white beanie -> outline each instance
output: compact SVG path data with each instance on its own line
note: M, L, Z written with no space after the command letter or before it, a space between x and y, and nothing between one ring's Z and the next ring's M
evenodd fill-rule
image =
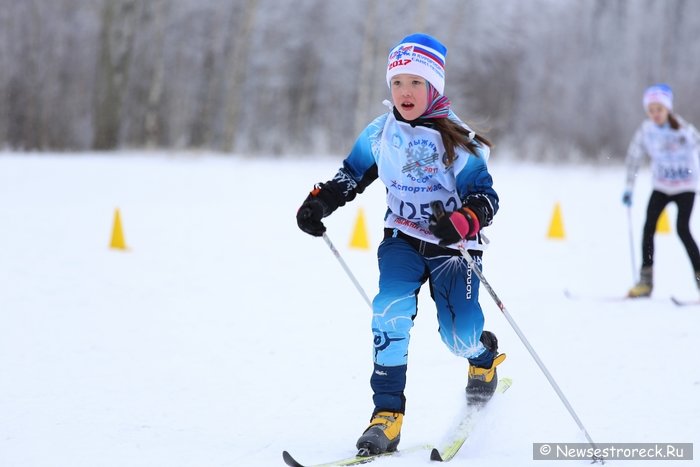
M388 59L386 78L388 84L391 88L391 79L398 74L409 74L419 76L428 81L440 94L444 96L445 76L445 59L447 51L446 47L433 37L425 34L418 33L407 36L395 47L391 50Z
M673 94L670 86L662 83L663 84L656 84L649 87L645 90L643 98L643 106L646 111L650 103L658 103L666 107L669 111L673 111Z

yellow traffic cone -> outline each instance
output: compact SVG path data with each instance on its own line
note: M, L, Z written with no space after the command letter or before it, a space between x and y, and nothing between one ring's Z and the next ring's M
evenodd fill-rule
M661 214L657 222L656 228L656 232L664 234L671 233L671 230L669 218L667 211L667 209L664 209Z
M367 231L364 212L362 208L359 208L357 217L352 235L350 242L350 247L354 248L363 249L369 249L370 247Z
M560 204L557 202L555 205L553 215L550 224L547 236L550 239L565 239L565 234Z
M110 248L122 250L126 250L127 248L124 237L121 220L120 211L118 207L115 210L113 226L111 239L110 244Z

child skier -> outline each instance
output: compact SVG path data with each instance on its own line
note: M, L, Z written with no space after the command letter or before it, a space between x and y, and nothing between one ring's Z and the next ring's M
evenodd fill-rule
M693 268L695 284L700 288L700 253L691 233L689 223L694 203L698 180L700 135L695 127L673 113L673 96L671 88L665 84L656 84L646 89L643 98L643 105L648 117L637 130L629 147L626 160L627 172L626 189L623 196L623 203L630 207L632 203L632 194L638 168L644 155L650 155L653 176L653 189L648 204L642 242L642 263L639 282L627 292L629 297L647 297L651 295L653 282L654 236L658 219L666 205L674 201L678 206L677 232L686 250Z
M378 117L363 130L342 166L331 180L316 185L297 212L297 223L301 230L314 236L322 236L326 229L321 220L351 200L378 177L385 185L387 209L383 239L378 249L379 291L373 301L374 370L370 379L374 408L369 426L356 443L360 456L397 450L405 408L405 389L409 336L417 310L417 294L423 283L429 282L431 296L436 305L441 338L453 353L468 360L467 399L470 404L483 404L493 395L497 382L496 368L505 358L505 354L499 354L495 334L483 330L484 318L478 299L479 281L457 249L461 245L468 249L480 266L483 247L480 230L491 223L499 202L487 166L490 142L475 133L450 110L450 101L444 96L446 47L428 34L413 34L404 38L389 54L386 77L393 101L391 111ZM439 218L432 214L431 202L442 202L447 213Z

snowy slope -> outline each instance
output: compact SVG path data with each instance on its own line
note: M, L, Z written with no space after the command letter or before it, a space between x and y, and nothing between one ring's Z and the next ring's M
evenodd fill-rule
M371 332L369 310L323 241L298 232L293 214L314 182L331 178L341 159L242 159L209 155L123 154L0 155L0 467L281 466L281 451L287 448L303 461L323 461L350 454L370 415ZM676 235L657 235L656 289L652 301L626 302L565 299L564 288L587 297L621 296L632 283L626 212L620 203L623 175L621 167L539 167L500 161L496 153L490 164L502 205L493 225L486 231L493 244L485 257L484 273L568 397L596 442L700 442L700 307L675 308L668 296L696 297L690 265ZM498 371L515 379L513 387L490 411L453 464L487 466L532 465L532 442L584 442L583 436L483 287L480 296L489 329L495 331L508 358ZM442 346L427 288L422 292L412 338L402 447L439 441L463 401L467 365ZM376 248L380 239L384 189L377 182L363 195L327 220L328 232L369 295L376 293ZM365 210L372 252L347 248L359 206ZM115 207L120 207L128 253L107 249ZM563 242L545 239L548 224L556 201L561 203L567 237ZM637 244L649 185L647 173L641 173L634 208L634 233ZM376 465L430 465L425 453L377 461Z

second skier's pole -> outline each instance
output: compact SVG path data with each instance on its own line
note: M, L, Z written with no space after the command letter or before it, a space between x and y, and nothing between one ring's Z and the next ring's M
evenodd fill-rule
M637 270L635 258L634 239L633 231L632 212L631 206L627 206L627 211L628 229L630 249L631 260L633 279L633 283L636 283L638 279L637 274Z

